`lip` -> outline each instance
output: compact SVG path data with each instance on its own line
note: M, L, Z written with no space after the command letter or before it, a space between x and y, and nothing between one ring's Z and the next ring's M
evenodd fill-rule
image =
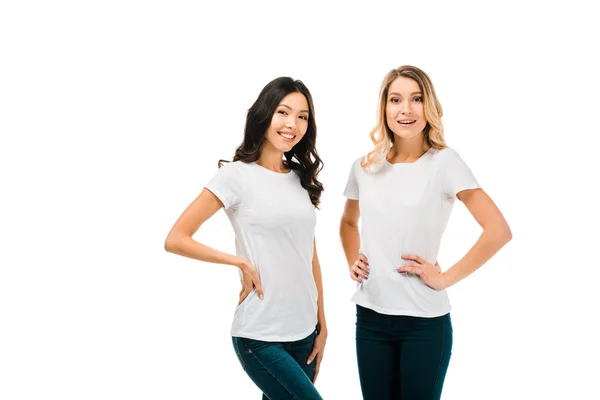
M296 138L296 134L292 133L294 132L281 131L277 131L278 134L282 139L283 140L288 143L293 143ZM282 135L283 134L290 135L294 137L292 138L287 138Z
M400 120L396 121L399 126L405 127L409 127L413 126L416 122L416 120L404 119L406 120ZM403 122L410 122L409 124L405 123Z

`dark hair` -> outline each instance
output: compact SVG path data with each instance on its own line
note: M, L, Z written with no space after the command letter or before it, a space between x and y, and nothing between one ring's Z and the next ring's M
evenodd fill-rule
M265 135L271 123L274 114L282 99L292 93L298 92L305 96L309 109L308 128L301 140L289 151L284 153L287 167L294 171L299 175L302 187L306 189L314 206L318 207L323 185L317 179L318 174L322 168L323 164L315 148L316 137L317 131L312 97L309 91L301 81L286 77L281 77L273 80L265 86L254 103L248 111L247 115L243 141L236 151L232 161L240 161L248 163L257 161L261 154L261 150L265 141Z

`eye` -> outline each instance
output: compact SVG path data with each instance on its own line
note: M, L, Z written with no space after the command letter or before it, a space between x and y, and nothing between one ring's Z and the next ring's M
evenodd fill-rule
M287 112L283 110L279 110L276 112L283 115L287 115Z
M399 103L400 101L400 99L396 97L392 98L390 100L391 103Z
M308 120L308 116L304 115L300 115L302 116L299 116L299 118L306 121Z
M419 102L423 102L423 98L419 96L417 97L416 98L415 96L414 101Z

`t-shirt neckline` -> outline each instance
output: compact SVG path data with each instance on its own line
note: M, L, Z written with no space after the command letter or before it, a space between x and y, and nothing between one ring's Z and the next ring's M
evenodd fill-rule
M422 161L428 154L432 151L433 147L430 147L427 151L422 154L419 158L412 162L406 162L390 163L387 159L387 155L384 159L384 160L386 164L392 167L399 166L415 165Z

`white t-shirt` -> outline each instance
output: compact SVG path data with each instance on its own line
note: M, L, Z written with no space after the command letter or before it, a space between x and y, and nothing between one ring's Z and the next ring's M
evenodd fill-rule
M318 292L312 271L313 243L316 221L316 213L308 193L301 185L299 177L294 171L287 173L277 173L255 164L238 161L223 165L205 187L221 200L235 232L236 254L249 260L258 269L264 294L262 301L253 290L235 311L231 332L232 336L265 341L295 341L306 337L314 331L317 323L317 302Z
M361 216L361 251L369 261L370 273L368 278L361 283L352 299L357 304L383 314L428 317L440 316L449 312L451 307L446 291L437 291L427 286L416 276L398 273L396 269L410 262L400 257L407 254L418 255L431 264L436 262L442 236L448 222L457 193L466 189L480 188L471 171L454 149L448 148L440 150L431 148L414 163L400 163L392 164L385 160L375 165L368 171L359 166L361 159L356 160L352 166L344 193L347 198L358 200Z

